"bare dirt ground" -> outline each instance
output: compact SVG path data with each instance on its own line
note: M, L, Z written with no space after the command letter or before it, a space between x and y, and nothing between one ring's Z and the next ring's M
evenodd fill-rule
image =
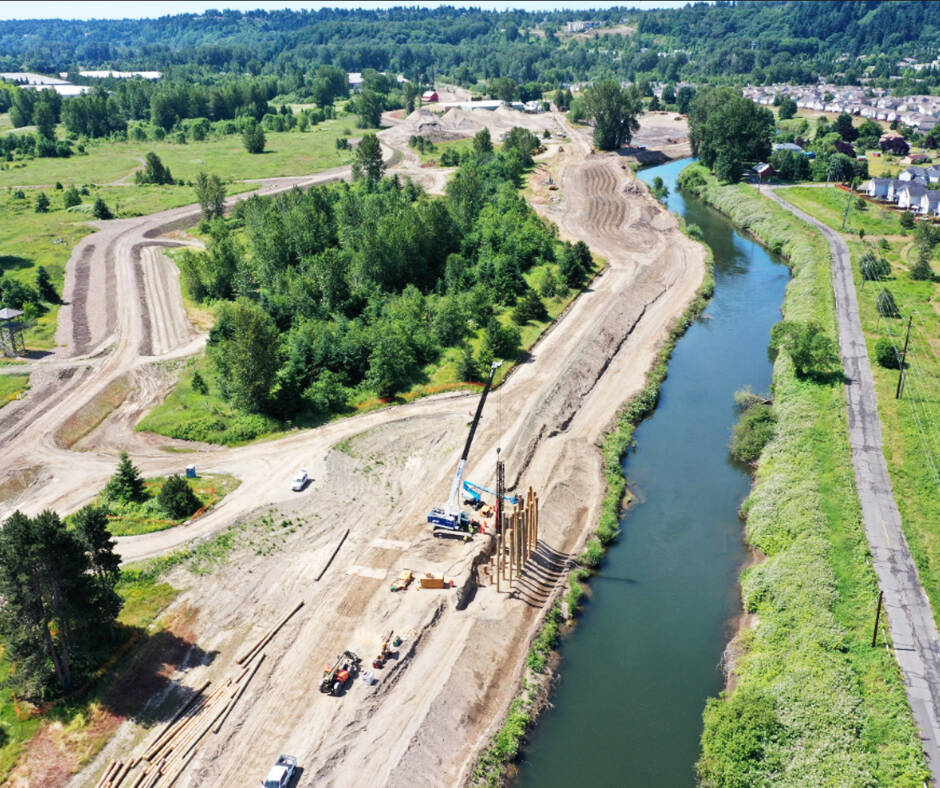
M671 159L676 159L691 156L691 147L689 143L687 119L683 116L668 112L647 112L639 117L640 129L633 135L631 146L623 149L622 154L644 165L659 164Z
M66 300L74 300L84 255L87 263L86 333L73 339L74 308L61 310L60 339L68 344L46 362L50 370L85 369L64 393L53 383L31 388L25 413L0 436L10 449L0 461L0 479L26 479L27 488L2 504L32 512L51 506L65 513L89 501L113 470L121 444L148 476L177 470L193 461L201 471L225 471L243 479L240 487L194 525L118 541L124 560L160 554L240 520L238 551L209 577L179 576L188 589L172 608L190 610L193 647L213 658L184 663L156 701L170 708L187 687L228 674L236 655L301 598L307 603L267 648L267 658L219 736L209 736L178 785L239 786L261 779L280 751L295 754L304 768L297 785L452 785L461 783L517 689L528 647L546 603L596 520L604 486L597 444L621 403L639 389L663 335L692 299L704 274L704 255L615 154L593 155L584 133L569 128L561 116L514 113L511 121L568 133L562 145L550 145L533 180L532 204L568 238L585 240L609 265L489 400L465 477L491 487L496 447L502 447L510 485L536 488L542 504L538 556L513 594L470 583L471 564L489 537L479 536L469 543L433 539L425 520L428 509L444 501L477 397L450 393L235 449L199 448L185 455L172 455L130 429L142 403L160 396L166 380L146 369L156 362L194 352L204 340L186 325L172 272L145 243L161 243L160 234L194 220L195 207L108 224L77 246L67 272ZM116 376L138 374L140 392L84 441L81 455L55 446L54 431ZM322 695L316 690L323 665L348 647L370 664L386 629L406 635L398 654L372 688L357 680L341 698ZM128 756L152 715L130 716L100 755L70 781L75 787L94 784L109 757ZM403 568L438 573L456 581L456 589L388 591L393 578ZM289 492L292 471L305 466L314 480L302 494ZM320 583L314 580L346 529L350 535ZM479 113L495 131L511 120L499 111ZM422 171L404 149L401 172ZM344 175L334 171L297 181L326 180ZM559 189L549 191L543 182L550 171ZM464 593L470 601L463 611L454 604ZM267 190L292 186L281 179Z

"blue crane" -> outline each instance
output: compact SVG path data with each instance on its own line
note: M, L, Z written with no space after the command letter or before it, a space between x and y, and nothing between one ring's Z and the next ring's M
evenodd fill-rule
M478 503L482 502L481 493L487 493L495 497L497 493L489 489L483 487L472 482L464 480L462 484L463 489L469 498ZM513 505L519 505L519 499L513 495L504 495L502 499Z

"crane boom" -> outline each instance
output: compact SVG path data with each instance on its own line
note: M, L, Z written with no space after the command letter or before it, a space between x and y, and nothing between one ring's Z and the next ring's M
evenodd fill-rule
M488 378L484 386L456 471L449 499L444 508L435 507L428 515L428 521L434 525L456 530L460 528L461 520L458 498L464 470L469 452L496 369L504 362L499 360L492 362Z

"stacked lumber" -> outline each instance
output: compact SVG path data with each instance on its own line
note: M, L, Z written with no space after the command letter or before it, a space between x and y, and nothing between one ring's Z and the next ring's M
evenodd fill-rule
M191 761L207 734L218 735L232 710L257 672L265 658L264 648L283 626L304 605L302 600L235 661L236 666L222 684L207 694L211 683L207 681L193 691L192 695L170 720L154 734L138 756L126 760L112 759L95 788L168 788L174 784Z

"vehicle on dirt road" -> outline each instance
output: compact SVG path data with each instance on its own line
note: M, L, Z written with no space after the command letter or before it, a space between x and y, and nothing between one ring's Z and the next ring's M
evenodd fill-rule
M296 492L301 491L305 488L309 480L308 473L306 469L301 468L297 473L291 485L291 490Z
M297 765L297 761L296 757L281 754L278 758L275 765L271 769L262 784L262 788L286 788L291 780Z
M336 658L333 664L325 669L320 685L320 691L335 696L339 695L348 681L358 675L361 659L353 652L346 650Z

